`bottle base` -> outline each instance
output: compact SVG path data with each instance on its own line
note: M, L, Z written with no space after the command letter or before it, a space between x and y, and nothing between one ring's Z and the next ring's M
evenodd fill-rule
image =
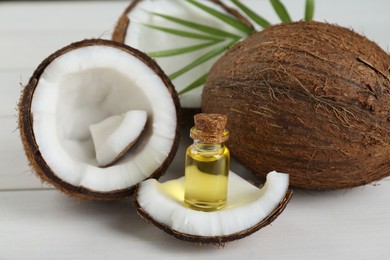
M225 206L226 202L226 201L209 202L194 200L185 199L184 201L184 205L188 208L195 210L201 211L208 212L216 211L221 209Z

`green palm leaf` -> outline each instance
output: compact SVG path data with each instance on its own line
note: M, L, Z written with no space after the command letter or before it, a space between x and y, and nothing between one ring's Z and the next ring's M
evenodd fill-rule
M280 1L281 0L270 0L271 3L275 11L281 20L282 22L287 23L291 22L291 19L285 7Z
M158 13L151 13L153 14L160 17L165 19L176 23L190 28L196 30L201 31L205 33L217 36L229 38L238 39L239 39L243 37L241 36L212 27L197 23L192 22L167 15Z
M171 34L178 36L203 40L207 40L207 42L189 46L147 53L152 57L166 57L188 53L215 45L224 41L228 38L232 40L229 43L222 46L216 47L194 60L187 65L168 76L172 80L222 53L233 44L246 37L239 36L233 33L206 25L186 20L160 13L150 12L152 14L180 25L202 32L198 33L192 31L188 31L153 25L145 24L145 26ZM187 2L204 11L227 24L243 32L248 35L254 32L253 28L247 25L230 15L221 12L215 9L209 7L195 0L186 0ZM265 28L271 25L268 21L250 9L239 0L231 0L238 8L261 27ZM288 12L280 0L270 0L270 2L281 21L287 23L292 21ZM203 85L208 77L208 72L193 81L178 93L181 95ZM314 12L314 4L315 0L306 0L305 13L305 20L312 20Z
M212 41L202 44L194 45L186 47L181 48L177 48L166 50L154 52L150 52L146 54L151 57L154 58L167 57L184 54L196 51L216 44L222 42L220 41Z
M200 34L182 30L175 29L164 27L147 24L144 24L144 26L168 33L171 34L178 36L196 39L199 39L213 41L220 41L224 39L222 39L217 37L213 37L208 35Z
M197 66L211 59L224 52L232 43L227 44L229 45L225 45L221 47L216 48L206 53L193 61L189 64L175 72L169 75L169 78L172 80L187 72Z
M238 7L250 18L260 26L263 28L270 26L270 23L265 19L254 12L249 8L241 2L238 0L230 0Z
M206 73L194 81L189 85L177 93L180 95L184 94L198 87L199 87L205 83L208 75L208 73Z
M254 28L249 27L245 24L229 15L226 14L218 11L214 9L200 3L194 0L187 0L187 2L188 2L219 19L239 30L245 32L246 34L250 34L254 32Z
M305 15L305 19L306 21L311 20L313 19L314 13L314 0L306 0Z

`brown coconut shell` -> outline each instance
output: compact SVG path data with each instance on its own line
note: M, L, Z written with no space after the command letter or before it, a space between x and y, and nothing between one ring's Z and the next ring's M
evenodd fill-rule
M231 134L228 144L233 155L256 174L264 176L271 170L289 173L291 186L313 189L340 189L366 184L390 175L390 56L375 43L349 29L326 23L304 21L273 26L254 34L234 47L218 60L211 70L202 97L202 110L208 113L225 113L229 118L227 127Z
M182 233L173 229L165 224L161 223L152 216L144 209L140 205L137 200L138 196L139 185L137 185L137 188L134 194L134 198L133 203L137 211L138 215L144 219L157 227L170 235L174 236L176 238L184 241L196 243L201 245L206 244L214 244L218 246L224 246L225 243L241 239L248 236L261 229L271 224L284 210L291 199L293 192L292 190L287 191L285 197L280 201L278 205L266 218L259 222L255 225L245 230L230 235L220 236L201 236Z
M115 26L114 31L112 35L112 40L117 42L124 43L126 38L129 25L131 22L129 18L129 14L133 11L142 0L133 0L127 7L121 15L118 20ZM254 28L252 23L246 18L237 10L228 6L219 0L208 0L211 2L221 7L228 13L235 17L250 28ZM194 115L201 112L201 108L181 108L182 111L180 121L181 126L193 126L194 123L193 118Z
M161 78L170 94L175 105L177 113L177 121L180 116L180 106L178 97L176 91L168 77L164 73L160 67L150 58L145 54L135 49L120 43L99 39L91 39L73 43L59 50L52 54L43 61L34 72L27 85L23 90L18 106L19 110L19 116L18 121L20 133L25 153L31 166L34 171L44 182L48 182L59 190L74 197L87 200L117 200L132 195L136 186L129 187L125 189L108 192L99 192L72 185L60 179L45 161L40 152L37 144L35 140L35 136L33 126L33 116L31 112L31 105L36 87L41 75L47 66L58 57L66 53L76 49L88 46L105 46L117 48L134 56L147 65ZM175 139L169 155L161 165L149 178L158 178L164 173L172 161L178 149L180 131L177 123Z

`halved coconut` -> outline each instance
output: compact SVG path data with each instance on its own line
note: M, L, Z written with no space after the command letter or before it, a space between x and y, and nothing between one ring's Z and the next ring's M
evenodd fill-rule
M121 16L116 25L112 39L115 41L121 42L141 50L147 53L156 52L179 48L183 48L196 45L207 44L213 41L209 39L198 39L181 37L148 27L149 25L163 27L175 30L180 30L191 31L198 34L207 35L206 33L183 26L158 16L154 13L162 14L189 21L198 23L222 30L241 37L246 36L244 33L198 8L186 1L180 0L133 0ZM167 75L173 75L180 69L207 53L219 47L227 46L230 40L213 34L215 40L220 40L219 44L181 55L155 58L157 62L163 69ZM197 67L179 76L172 79L177 90L180 91L208 72L213 64L223 52L223 49L220 54ZM254 26L235 9L226 5L218 0L198 0L197 2L207 6L236 18L248 26L249 29ZM201 104L201 100L202 86L180 95L181 108L188 109L200 108Z
M212 243L222 245L227 242L243 238L255 232L261 228L271 223L284 210L292 195L292 191L288 191L289 182L288 174L272 172L267 175L267 179L265 185L260 189L245 180L234 173L230 171L227 203L225 207L219 211L209 212L198 211L187 208L183 205L184 197L184 178L169 181L162 183L152 179L140 183L135 193L135 205L139 214L162 230L179 239L192 242L201 243Z
M125 45L105 40L85 40L70 45L52 54L39 65L24 90L19 105L19 125L24 148L31 165L43 180L49 182L59 189L71 195L84 199L112 200L131 195L136 184L148 178L160 176L170 164L178 147L179 128L177 123L179 103L176 92L170 81L157 64L143 53ZM106 168L100 168L97 163L94 146L89 127L108 118L118 116L133 110L141 110L147 112L147 122L137 142L125 156L114 165ZM137 124L144 124L140 120ZM118 136L127 136L125 133ZM126 132L127 128L120 130Z

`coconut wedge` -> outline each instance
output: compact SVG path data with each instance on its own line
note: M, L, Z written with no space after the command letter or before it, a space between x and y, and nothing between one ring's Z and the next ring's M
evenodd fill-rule
M89 126L95 149L97 163L101 167L106 167L113 164L126 154L126 153L135 143L141 135L145 127L147 120L147 112L145 111L133 110L121 115L117 115L109 117L98 123Z
M133 0L118 20L112 39L116 41L121 42L141 50L155 57L157 62L172 80L176 88L179 92L190 85L197 79L204 77L218 57L230 46L231 42L243 37L247 34L239 30L196 7L188 1L178 0ZM253 28L252 24L235 9L226 5L218 0L197 0L198 3L205 5L239 20L249 28ZM187 109L200 108L201 104L201 99L202 87L200 86L180 96L181 107ZM199 30L195 30L187 26L181 25L160 15L164 15L201 24L202 25L211 27L228 32L230 36L214 34L209 34L200 28ZM204 61L199 66L184 73L180 73L179 70L187 66L192 62L206 55L213 55L212 53L216 54L212 58ZM161 51L192 47L199 48L195 51L187 52L183 51L180 55L161 55ZM173 29L192 33L192 36L185 36L172 33ZM165 28L169 28L170 32L166 31Z
M177 179L161 183L153 179L148 180L139 184L135 194L135 205L140 215L161 229L179 239L192 242L201 243L211 243L223 245L223 243L235 240L248 236L263 227L269 224L284 210L292 195L292 191L288 191L289 181L288 174L272 172L267 175L267 179L265 185L260 189L245 180L233 172L230 172L229 180L227 204L222 210L211 212L206 212L198 211L187 208L183 205L184 195L184 178Z
M70 45L54 53L41 63L24 89L19 104L19 127L24 148L31 165L41 178L63 191L78 198L100 200L110 200L119 199L132 194L136 184L148 178L159 177L169 165L177 151L179 130L178 121L179 101L175 90L170 81L157 64L143 53L125 45L105 40L85 40ZM104 120L116 118L131 110L141 110L147 112L147 121L145 125L145 116L125 116L121 122L127 125L126 121L137 121L137 125L144 129L135 146L113 165L105 168L100 168L95 154L94 143L89 127L92 124L92 132L98 132L96 124ZM113 135L106 140L119 155L131 141L122 142L119 137L126 136L127 127L119 127ZM139 135L139 129L129 129L128 137Z

